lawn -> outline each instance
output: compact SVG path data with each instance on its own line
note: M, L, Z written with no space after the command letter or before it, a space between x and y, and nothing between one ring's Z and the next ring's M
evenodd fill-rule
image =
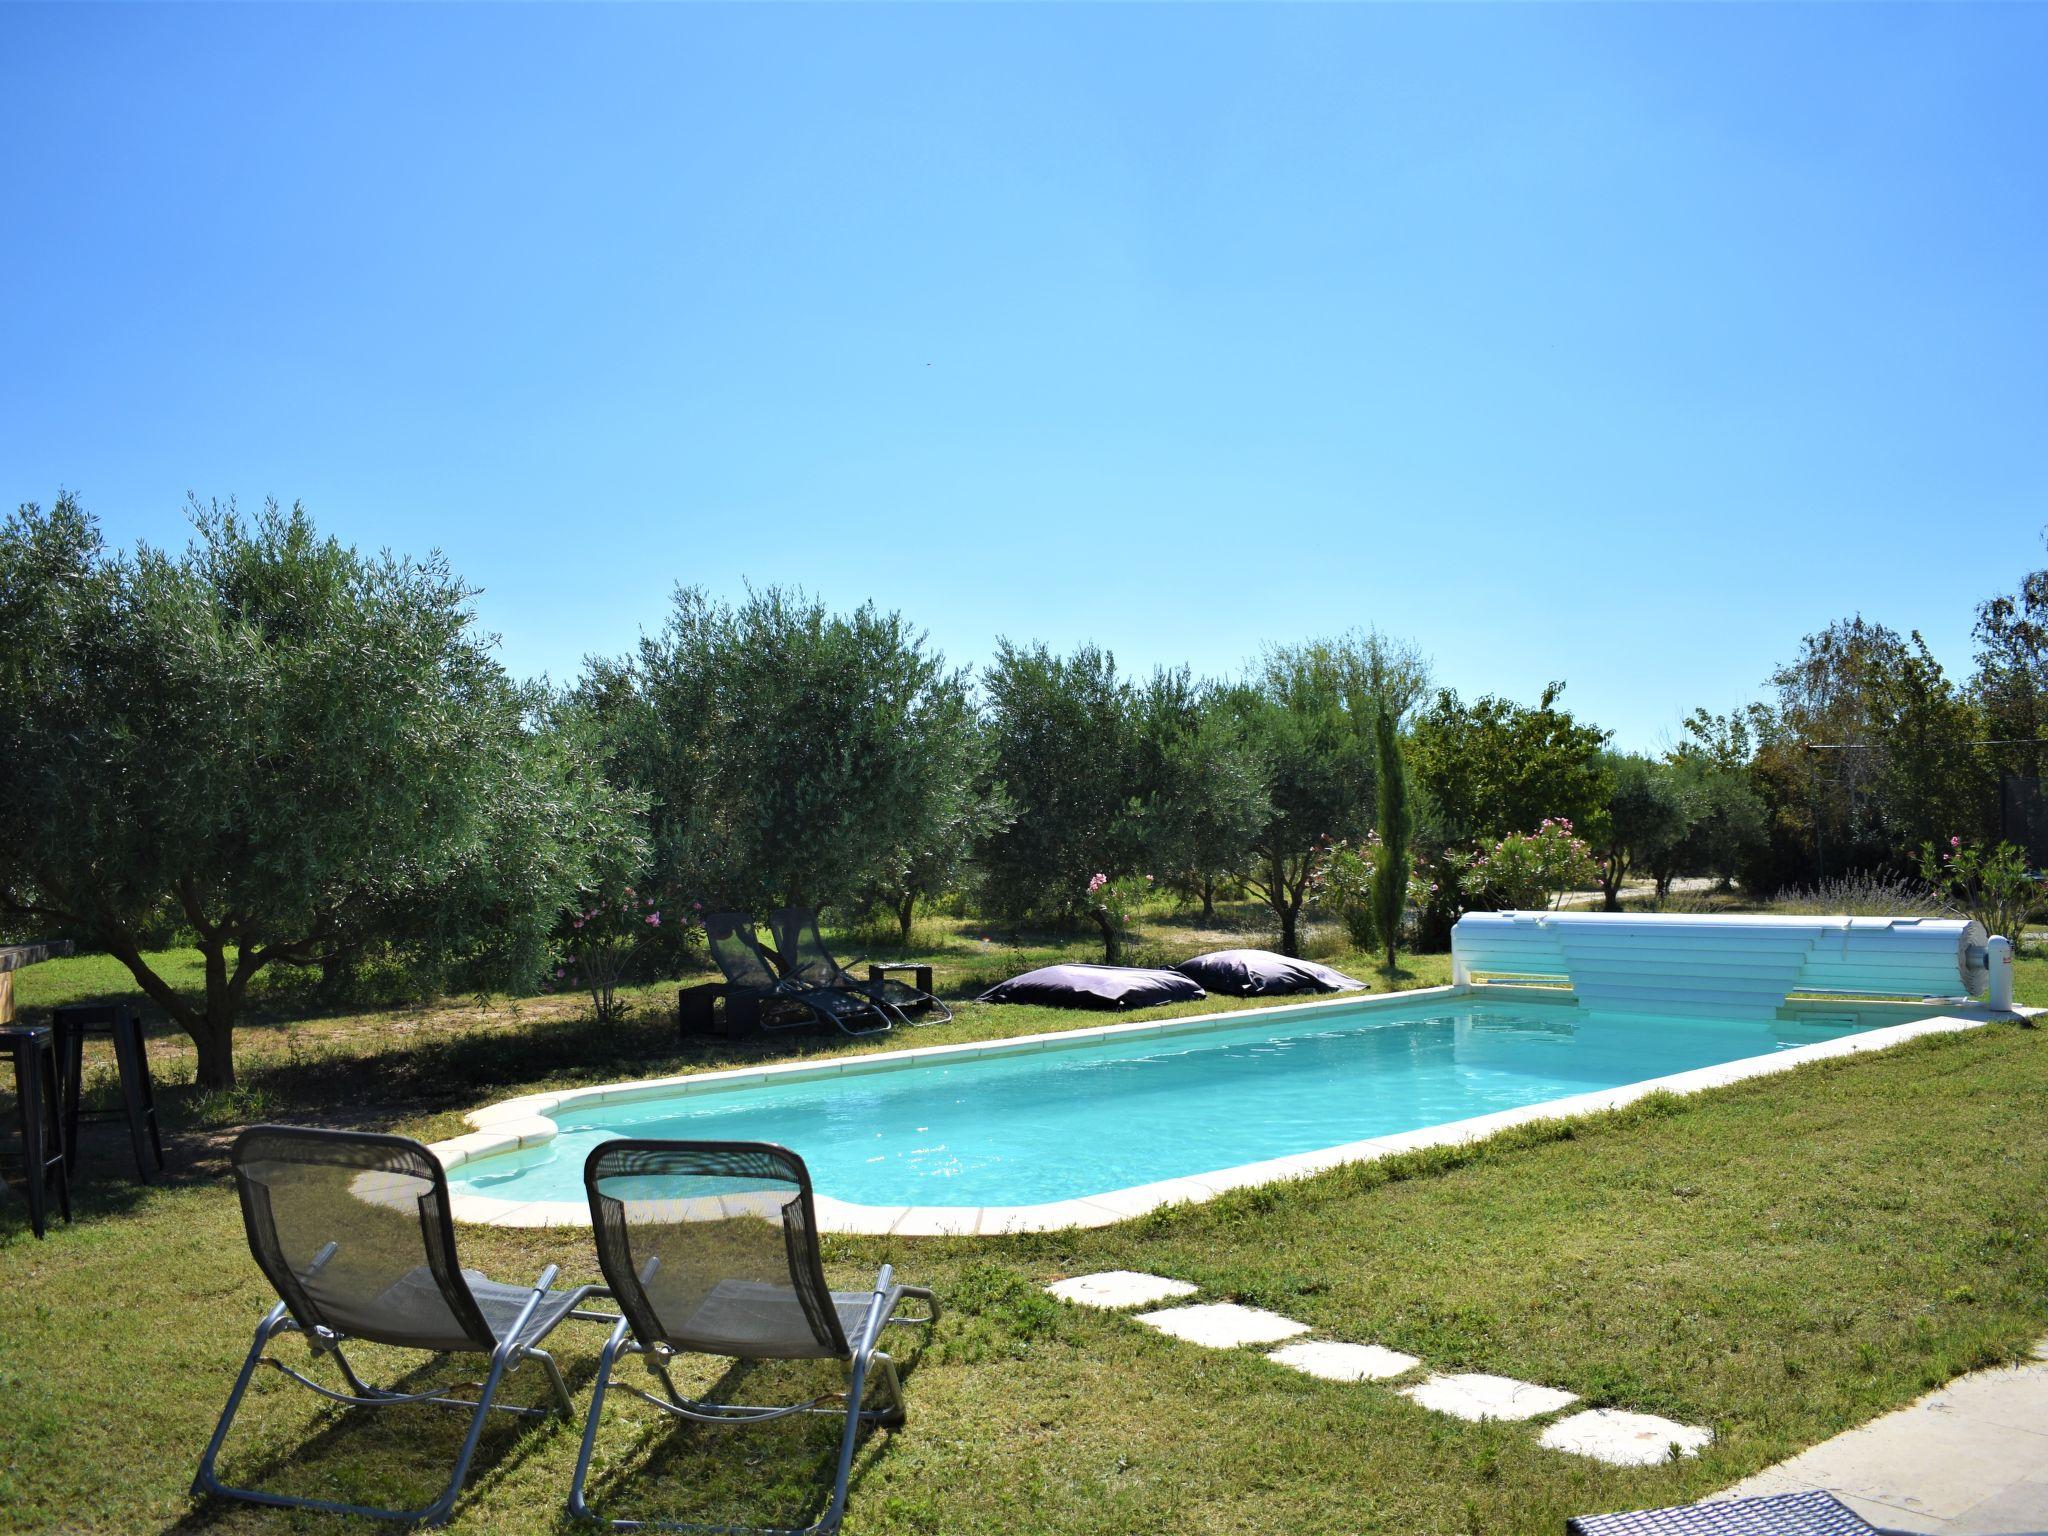
M907 1376L910 1425L868 1441L858 1463L849 1532L1558 1532L1567 1513L1675 1501L1713 1490L1972 1367L2017 1356L2048 1328L2048 1137L2036 1112L2048 1079L2042 1032L2000 1025L1569 1125L1532 1128L1468 1149L1363 1166L1091 1231L973 1240L830 1238L826 1256L835 1282L860 1284L881 1260L940 1292L948 1315ZM675 1040L666 986L638 995L635 1017L601 1030L575 1001L550 996L321 1017L278 1006L241 1040L243 1085L233 1096L164 1093L175 1138L172 1177L144 1191L119 1180L120 1146L104 1133L88 1145L79 1223L35 1243L15 1199L0 1203L0 1286L13 1304L0 1336L0 1529L99 1531L334 1529L335 1520L242 1508L193 1510L183 1490L268 1293L247 1255L219 1154L235 1123L257 1116L447 1136L466 1109L519 1091L791 1054L876 1048L821 1036L743 1047ZM1045 1298L1046 1280L1114 1266L1152 1270L1310 1322L1325 1337L1385 1343L1438 1368L1498 1371L1715 1429L1717 1443L1697 1460L1626 1472L1540 1449L1529 1426L1464 1424L1421 1411L1383 1387L1318 1383L1243 1351L1211 1352ZM825 1425L679 1433L627 1407L600 1439L593 1498L605 1512L775 1521L806 1518L832 1449ZM369 1417L327 1408L274 1376L258 1384L222 1471L325 1497L419 1499L453 1445L456 1417L415 1408ZM577 1433L570 1425L506 1422L488 1435L455 1531L557 1530ZM935 920L916 936L953 996L1068 947ZM509 1280L559 1262L566 1277L595 1277L586 1234L464 1229L464 1262ZM23 1006L129 990L104 962L86 957L21 973ZM1098 1022L1094 1016L968 1006L918 1045ZM556 1341L584 1401L602 1333L572 1324ZM1144 938L1159 955L1205 948L1214 935L1155 921ZM189 1078L189 1059L165 1036L151 1042L161 1081ZM2048 961L2022 962L2022 998L2048 1002ZM1419 957L1399 985L1447 980L1445 957ZM1365 969L1325 937L1323 958ZM513 1390L538 1401L531 1372Z

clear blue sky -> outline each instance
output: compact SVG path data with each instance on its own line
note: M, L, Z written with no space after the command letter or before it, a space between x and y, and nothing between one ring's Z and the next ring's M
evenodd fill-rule
M1967 671L1974 604L2041 563L2048 485L2048 7L1879 6L1280 8L0 8L0 497L10 504L75 489L119 541L184 542L184 494L303 500L323 527L363 546L448 553L515 671L563 678L660 622L678 580L734 594L748 578L904 609L956 660L982 661L999 634L1226 672L1268 642L1372 623L1421 645L1449 684L1530 698L1549 677L1626 745L1654 746L1692 706L1748 699L1804 632L1853 611L1926 634L1952 671Z

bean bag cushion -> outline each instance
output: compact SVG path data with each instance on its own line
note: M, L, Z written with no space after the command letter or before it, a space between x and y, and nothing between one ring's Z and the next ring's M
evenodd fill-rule
M1366 984L1326 966L1258 949L1230 949L1197 956L1174 968L1209 990L1225 995L1264 996L1298 993L1367 990Z
M1087 964L1056 964L1031 971L1003 982L981 995L979 1001L997 1003L1033 1003L1054 1006L1102 1009L1140 1008L1171 1002L1202 999L1207 995L1195 981L1175 971Z

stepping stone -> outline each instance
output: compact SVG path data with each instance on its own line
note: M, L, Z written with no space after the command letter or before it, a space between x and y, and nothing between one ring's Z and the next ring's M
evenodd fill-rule
M1136 1320L1171 1336L1210 1347L1228 1348L1251 1344L1274 1343L1309 1331L1308 1326L1266 1310L1232 1303L1215 1303L1162 1310L1138 1315Z
M1552 1413L1578 1400L1575 1394L1491 1374L1471 1373L1454 1375L1433 1375L1418 1385L1402 1389L1402 1394L1426 1408L1472 1422L1490 1419L1521 1421Z
M1676 1456L1693 1457L1713 1440L1711 1429L1685 1426L1661 1417L1615 1409L1595 1409L1578 1412L1544 1429L1538 1442L1548 1448L1585 1456L1610 1465L1640 1467L1660 1465Z
M1120 1270L1067 1278L1044 1287L1050 1294L1062 1300L1086 1306L1108 1309L1118 1309L1150 1304L1193 1294L1198 1287L1185 1282L1138 1272Z
M1352 1383L1370 1380L1386 1380L1405 1374L1420 1364L1416 1357L1379 1346L1325 1341L1301 1341L1269 1353L1268 1359L1315 1377L1331 1381Z

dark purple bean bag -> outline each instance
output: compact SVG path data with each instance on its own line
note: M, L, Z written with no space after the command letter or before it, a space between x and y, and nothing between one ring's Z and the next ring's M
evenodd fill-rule
M995 1003L1032 1003L1052 1006L1103 1009L1140 1008L1173 1002L1203 999L1207 994L1192 979L1175 971L1087 964L1057 964L1036 969L1001 983L980 996L977 1001Z
M1366 984L1326 966L1258 949L1230 949L1194 957L1174 968L1209 990L1224 995L1265 996L1299 993L1367 990Z

